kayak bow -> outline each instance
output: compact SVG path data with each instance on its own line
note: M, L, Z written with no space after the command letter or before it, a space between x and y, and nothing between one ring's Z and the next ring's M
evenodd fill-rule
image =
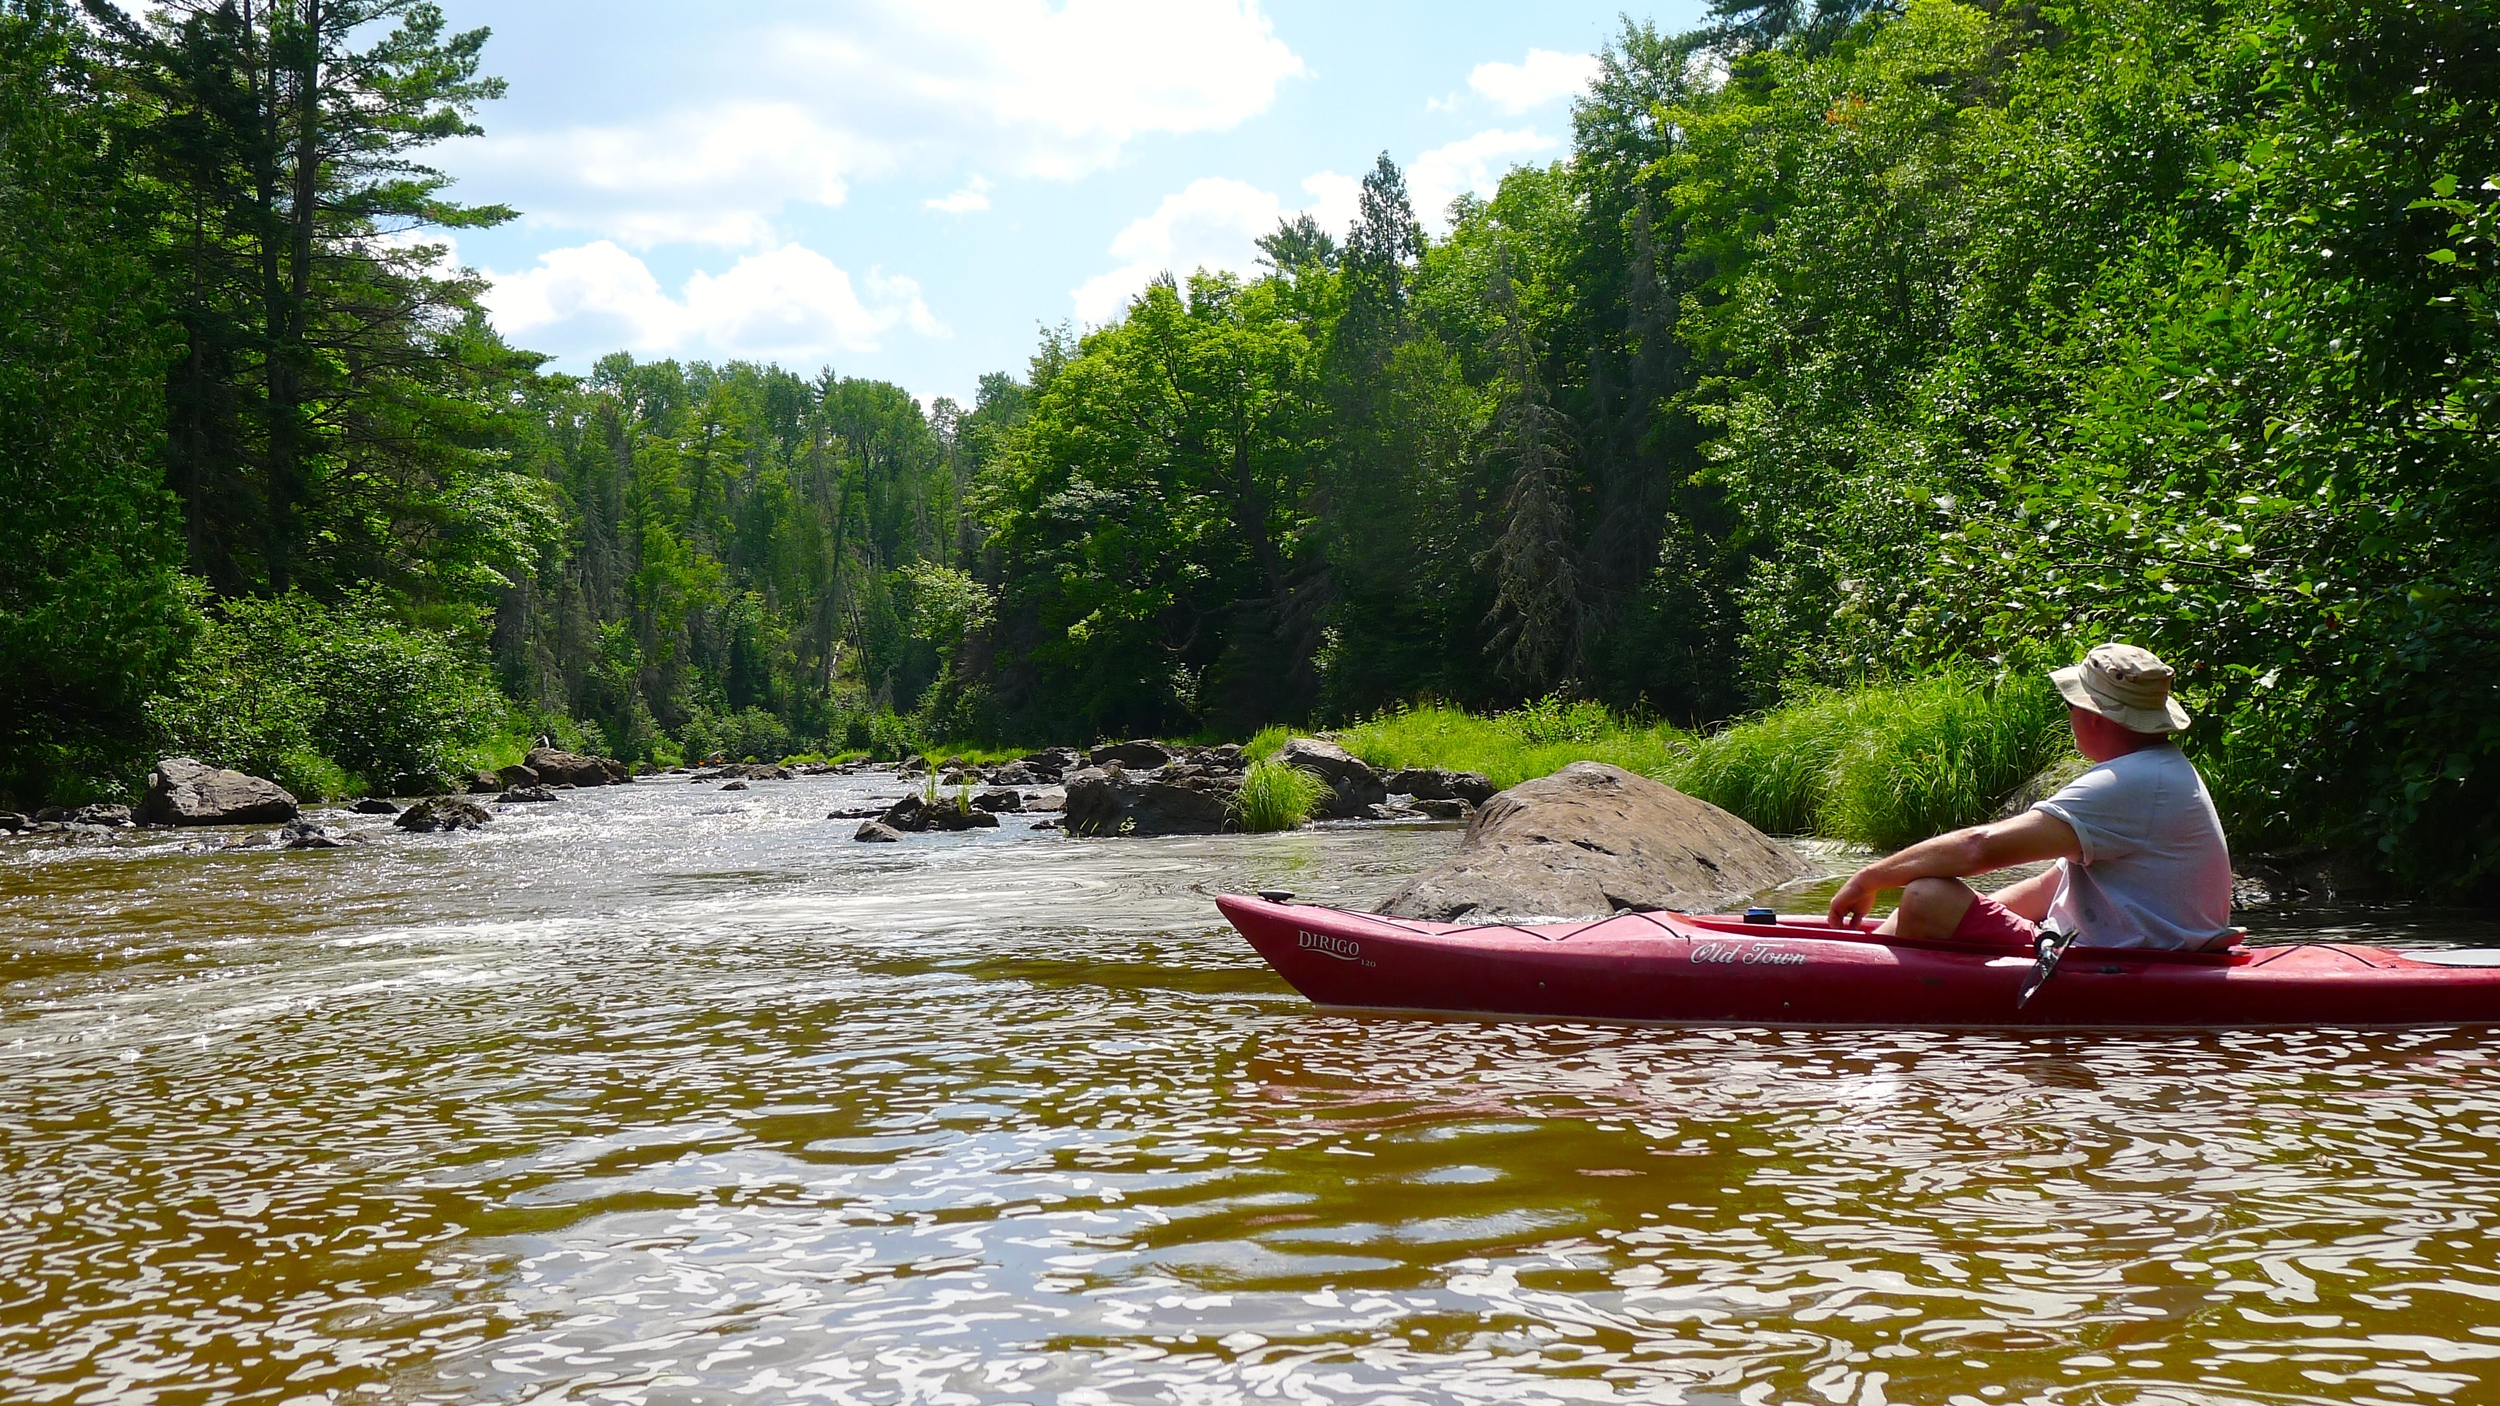
M2343 944L2237 947L2209 954L2074 946L2062 954L2056 979L2017 1005L2036 958L2027 946L1901 940L1794 916L1771 920L1647 912L1563 925L1469 925L1423 922L1226 894L1218 907L1271 966L1300 993L1322 1006L1656 1022L1771 1026L2213 1028L2482 1025L2500 1023L2500 967L2449 965L2378 947Z

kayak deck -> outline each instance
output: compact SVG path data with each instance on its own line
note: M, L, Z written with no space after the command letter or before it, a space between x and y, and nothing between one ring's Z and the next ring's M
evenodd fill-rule
M2346 944L2239 947L2207 953L2076 947L2067 951L2057 973L2025 1007L2016 1001L2034 962L2029 947L1902 940L1795 916L1760 924L1739 918L1642 912L1577 923L1537 925L1431 923L1225 894L1218 907L1279 974L1306 997L1325 1006L1648 1022L1769 1026L2188 1028L2469 1025L2500 1023L2500 969L2423 961L2383 948Z

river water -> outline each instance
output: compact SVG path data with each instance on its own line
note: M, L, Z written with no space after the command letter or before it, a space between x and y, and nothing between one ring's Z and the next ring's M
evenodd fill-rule
M1261 837L1079 842L1024 827L866 847L824 812L867 802L892 780L826 777L731 792L668 782L570 794L467 835L378 837L348 852L220 850L199 834L0 844L0 1402L1149 1402L2234 1403L2500 1401L2500 1043L2481 1032L2051 1035L1690 1030L1319 1014L1274 979L1214 913L1212 893L1268 886L1363 905L1455 846L1453 828L1357 827ZM2500 941L2489 926L2435 913L2261 917L2260 937L2393 932L2403 941Z

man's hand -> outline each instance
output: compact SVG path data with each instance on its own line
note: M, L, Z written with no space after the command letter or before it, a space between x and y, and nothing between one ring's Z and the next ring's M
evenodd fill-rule
M1876 883L1871 877L1878 866L1871 865L1857 871L1832 899L1828 912L1828 921L1835 926L1860 927L1870 914L1879 891Z
M2005 821L1963 829L1918 843L1858 870L1832 899L1827 920L1837 926L1862 926L1880 892L1923 878L1963 878L2018 864L2048 859L2081 857L2081 845L2068 822L2046 811L2033 810Z

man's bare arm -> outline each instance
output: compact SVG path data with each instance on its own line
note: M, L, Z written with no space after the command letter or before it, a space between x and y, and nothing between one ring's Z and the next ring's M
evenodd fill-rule
M1862 868L1843 886L1830 905L1829 921L1854 927L1864 921L1880 891L1900 888L1918 878L1962 878L2019 864L2051 859L2080 857L2081 847L2073 829L2063 818L2033 809L2008 820L1967 828L1925 840Z

